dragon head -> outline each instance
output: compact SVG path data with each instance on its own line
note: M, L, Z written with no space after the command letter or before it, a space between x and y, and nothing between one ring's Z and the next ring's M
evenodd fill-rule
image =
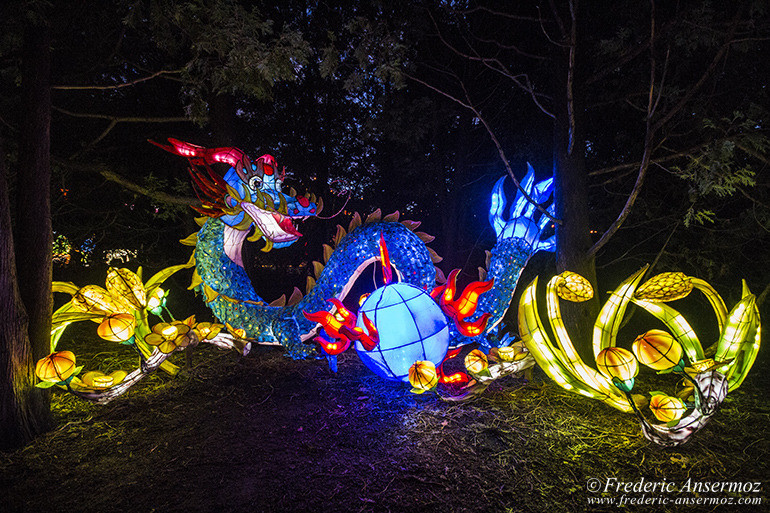
M286 170L279 171L275 158L268 154L262 155L252 163L248 156L240 150L232 147L218 148L206 148L170 138L170 145L154 144L172 153L188 158L191 165L190 172L197 187L202 205L194 209L207 216L218 218L229 227L241 233L240 241L253 227L254 232L247 240L255 241L263 238L266 244L262 251L289 246L301 237L295 222L320 214L323 204L322 200L310 194L299 196L292 187L288 194L281 191ZM226 163L231 166L223 178L214 172L209 166L215 163Z

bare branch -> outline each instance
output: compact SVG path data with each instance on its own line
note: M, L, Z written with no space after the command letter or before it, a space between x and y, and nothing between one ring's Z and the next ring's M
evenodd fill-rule
M575 57L577 42L577 30L576 7L575 2L578 0L570 0L569 4L571 20L569 47L569 58L566 97L567 95L567 109L569 121L569 138L567 154L571 156L574 146L574 140L576 128L576 124L574 108L574 81Z
M541 213L549 218L555 223L561 225L562 221L554 217L544 208L533 199L522 186L514 174L509 162L501 145L495 134L479 111L473 106L469 96L462 82L460 83L466 97L466 102L418 78L404 72L404 76L424 86L471 111L482 124L496 147L499 155L509 175L520 192L530 204L534 205Z
M73 117L93 119L101 119L118 122L141 123L159 123L182 122L191 122L191 118L183 117L126 117L89 113L78 113L69 111L65 109L53 106L52 109L56 111Z
M118 84L101 86L89 85L75 86L77 85L64 85L52 86L51 89L62 90L113 90L132 86L161 76L179 74L184 70L160 70L148 76L140 78L127 82Z

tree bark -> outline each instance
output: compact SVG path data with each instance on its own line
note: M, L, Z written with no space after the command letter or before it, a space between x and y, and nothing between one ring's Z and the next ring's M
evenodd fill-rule
M581 133L579 97L573 90L577 68L574 55L577 50L577 39L574 37L563 46L554 46L555 75L553 83L554 115L554 196L556 215L562 222L555 230L557 245L556 265L557 272L568 271L576 272L588 279L596 290L596 272L594 256L589 253L591 245L588 192L588 175L585 163L584 141ZM564 319L573 336L578 351L585 357L591 353L591 330L598 308L598 302L596 297L589 302L562 305ZM572 20L573 24L577 22L576 14Z
M47 430L51 425L48 395L46 391L34 387L34 360L27 331L28 325L27 315L21 299L17 281L8 187L6 176L4 152L0 140L0 450L16 448L25 444L38 434Z
M21 123L17 179L16 226L12 236L7 186L3 177L1 214L3 218L2 239L2 268L3 336L2 345L7 374L3 373L3 431L8 430L14 444L23 443L50 426L50 394L34 387L34 363L49 353L52 307L52 241L50 199L50 38L47 26L29 26L25 32L22 59L22 106L23 118Z

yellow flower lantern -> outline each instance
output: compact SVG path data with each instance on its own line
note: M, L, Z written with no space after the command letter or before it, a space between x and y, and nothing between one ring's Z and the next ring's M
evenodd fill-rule
M102 321L97 329L97 334L102 338L109 341L118 342L126 341L133 337L136 324L136 320L134 315L126 313L120 313L108 316Z
M194 327L194 331L197 335L199 340L208 340L212 339L217 336L224 327L223 325L214 323L206 322L197 323Z
M666 423L679 420L687 409L681 399L663 394L655 394L650 398L649 408L657 419Z
M74 354L70 351L59 351L50 354L37 362L35 372L36 376L42 381L54 383L65 381L75 373L76 367L76 359Z
M646 332L636 338L632 345L632 349L639 362L657 371L673 368L681 362L683 353L683 348L670 334L662 330L654 329Z
M123 304L125 312L134 309L142 309L147 305L146 292L142 281L137 274L127 269L110 268L107 275L106 282L107 289L114 298L119 302Z
M98 371L90 371L83 375L82 379L83 385L90 388L97 389L106 389L118 384L123 381L127 375L126 371L118 370L108 374Z
M430 361L417 361L409 368L409 381L413 388L412 392L420 394L433 389L438 385L438 375L434 363Z
M179 348L186 347L191 341L190 332L190 326L181 322L176 321L172 324L166 323L159 323L152 327L152 332L145 336L144 340L148 345L155 346L164 354L168 354Z
M612 379L616 386L625 392L629 392L633 387L634 378L638 372L638 364L636 359L630 351L619 347L611 346L600 351L596 358L598 370L604 375Z
M637 289L634 297L638 299L642 299L655 302L668 302L677 300L685 297L692 291L693 287L692 279L683 273L679 272L666 272L657 275L651 278Z
M480 349L474 349L466 355L464 362L467 370L473 374L477 374L481 373L488 368L488 362L487 357Z
M108 291L103 288L96 285L88 285L81 288L73 294L71 302L72 308L77 311L85 313L93 313L101 315L109 315L120 312L124 310L109 293ZM102 321L95 320L97 323Z

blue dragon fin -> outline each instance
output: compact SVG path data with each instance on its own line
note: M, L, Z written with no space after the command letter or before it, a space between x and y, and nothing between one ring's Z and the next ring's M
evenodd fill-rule
M509 218L513 220L518 217L522 216L526 207L529 203L525 196L519 191L518 191L511 209ZM534 170L528 162L528 171L524 178L520 183L522 189L529 195L531 195L535 178Z
M489 221L495 232L497 237L499 238L506 224L506 223L502 216L506 203L506 199L503 188L503 183L506 177L504 174L496 183L493 189L489 214Z

